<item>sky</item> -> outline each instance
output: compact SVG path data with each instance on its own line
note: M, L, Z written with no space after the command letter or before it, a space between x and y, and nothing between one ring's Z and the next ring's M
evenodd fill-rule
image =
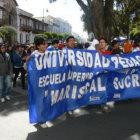
M20 8L28 12L33 14L36 17L43 17L43 8L44 10L44 16L51 15L55 17L59 17L63 19L68 21L71 25L72 27L72 31L77 33L82 37L86 37L87 35L87 33L83 31L83 22L81 20L81 16L83 12L80 7L77 3L76 0L57 0L56 2L50 3L49 4L49 0L17 0L19 7ZM48 11L48 12L45 11L49 10Z

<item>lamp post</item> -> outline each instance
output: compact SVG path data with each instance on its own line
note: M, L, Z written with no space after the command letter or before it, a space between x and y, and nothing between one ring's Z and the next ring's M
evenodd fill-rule
M43 30L45 30L44 27L45 19L44 12L45 8L43 8ZM48 9L46 9L46 12L48 12Z

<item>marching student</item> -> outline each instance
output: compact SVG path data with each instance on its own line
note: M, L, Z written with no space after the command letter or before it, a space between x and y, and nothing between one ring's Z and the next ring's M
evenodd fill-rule
M39 37L35 38L35 42L34 40L36 46L37 50L36 50L30 55L36 54L40 54L45 53L46 49L47 51L47 46L48 46L45 38L43 37ZM48 127L46 123L47 122L40 122L39 125L43 128L47 128Z
M107 50L106 51L107 41L105 38L101 38L99 41L100 49L98 51L100 54L105 55L111 55L111 52ZM102 112L110 112L110 111L106 103L102 104L101 105Z

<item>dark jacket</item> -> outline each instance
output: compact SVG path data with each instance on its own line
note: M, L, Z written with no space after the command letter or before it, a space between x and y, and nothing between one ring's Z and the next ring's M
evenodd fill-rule
M24 55L23 53L19 55L18 51L17 53L14 53L13 56L13 66L19 68L23 67L24 61L23 63L22 57L23 59Z
M0 76L4 76L6 74L11 74L9 73L13 71L12 65L9 54L7 53L4 54L0 53Z

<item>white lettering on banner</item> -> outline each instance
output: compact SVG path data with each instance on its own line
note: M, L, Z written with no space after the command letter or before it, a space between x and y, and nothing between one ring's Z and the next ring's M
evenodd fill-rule
M54 52L49 52L51 53L46 53L44 58L43 61L44 68L45 70L47 65L48 68L51 68L51 61L52 53Z
M104 68L106 68L109 67L110 64L110 61L106 58L104 56L102 56L102 63ZM107 61L106 60L107 60ZM106 62L105 62L106 61Z
M98 84L98 91L105 91L106 89L106 87L104 86L102 86L101 82L101 78L99 78L101 77L97 78Z
M94 68L98 68L97 67L101 68L102 67L101 64L100 60L99 53L96 53L95 57L95 61Z
M104 91L107 89L102 85L100 84L104 82L100 81L102 80L101 77L98 77L96 81L97 87L95 85L95 79L92 80L92 84L91 84L88 82L85 83L84 86L83 86L79 88L78 89L77 85L73 85L72 87L69 85L66 86L66 89L62 88L61 90L53 90L49 91L51 92L51 106L52 106L57 103L63 100L71 98L72 99L80 99L85 95L88 93L91 93L99 91ZM99 100L99 98L94 97L93 96L94 100ZM45 91L46 96L45 97L48 95L48 91ZM72 92L70 95L70 88Z
M119 79L118 77L115 77L113 82L114 86L114 87L116 90L123 89L126 87L126 88L130 88L131 86L135 87L139 87L140 85L139 80L139 76L136 74L132 74L131 76L127 76L123 78Z
M93 58L91 53L87 52L87 67L89 68L93 67Z
M140 64L140 56L135 56L136 58L139 62Z
M65 57L64 53L58 52L58 56L60 65L61 68L64 64L62 63L64 63L64 59Z
M73 50L69 50L68 53L68 60L69 64L74 65L75 67L76 64L74 51Z
M60 84L66 81L66 73L60 74L62 73L57 73L59 74L52 74L44 76L39 78L39 85L38 83L39 87L45 87L49 85L50 84L51 85L56 84Z
M38 55L35 55L35 59L36 67L38 70L42 70L43 65L42 62L43 55L41 55L39 61L38 60Z
M91 72L86 73L82 72L84 73L80 72L73 72L69 71L68 73L68 77L67 80L71 80L75 81L80 82L87 80L89 80L93 78L93 73Z
M90 96L89 99L89 101L96 101L100 100L100 97L94 97Z
M134 58L130 57L131 61L132 60L135 65L136 66L140 66L140 63L136 60Z
M82 54L82 52L78 51L77 51L76 55L78 59L77 62L79 66L84 66L84 60Z
M112 60L115 64L115 68L118 68L119 63L118 58L119 57L111 57L111 62Z

